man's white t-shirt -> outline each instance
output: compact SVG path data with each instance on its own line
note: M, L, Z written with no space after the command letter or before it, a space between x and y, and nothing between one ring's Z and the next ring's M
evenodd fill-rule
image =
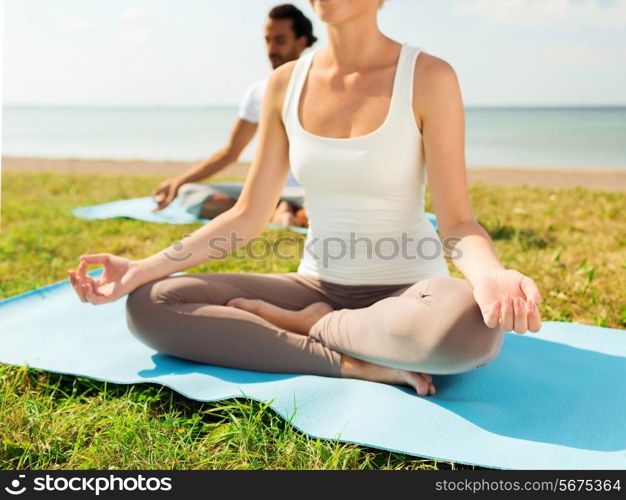
M239 106L238 117L253 123L258 123L260 120L262 102L267 84L268 79L266 78L251 85L245 92ZM299 182L294 177L290 168L285 186L300 186Z
M254 83L246 90L239 106L238 117L253 123L258 123L260 119L261 108L265 90L267 85L268 79L264 79Z

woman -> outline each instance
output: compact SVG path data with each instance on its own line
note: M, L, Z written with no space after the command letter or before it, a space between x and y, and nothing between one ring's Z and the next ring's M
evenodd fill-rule
M537 305L542 299L534 280L515 270L505 268L497 258L492 240L472 215L466 183L463 104L455 72L448 63L417 48L386 38L377 27L378 0L311 0L315 12L326 25L330 44L272 72L263 104L258 148L237 204L178 243L150 257L135 261L106 253L81 256L77 271L68 273L80 300L98 305L129 294L126 305L128 328L142 341L160 352L200 362L253 370L347 377L412 386L420 396L436 394L431 375L461 373L489 363L500 352L504 331L538 332L541 325ZM279 198L290 165L306 193L309 224L305 251L296 273L206 273L169 276L235 250L263 231ZM423 204L427 172L440 235L427 221ZM89 264L104 265L103 277L94 279L85 274ZM467 279L449 276L445 253ZM381 250L381 242L390 243L394 251Z

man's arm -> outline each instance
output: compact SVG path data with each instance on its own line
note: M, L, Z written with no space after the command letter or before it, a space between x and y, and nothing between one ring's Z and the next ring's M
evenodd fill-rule
M170 204L177 194L180 187L184 184L197 181L213 175L238 159L241 153L250 142L254 136L258 127L257 123L251 122L239 117L231 131L228 143L209 158L192 166L191 168L174 178L163 181L150 195L159 197L158 204L154 211L161 210Z
M219 150L208 159L194 166L190 169L177 177L181 184L200 180L213 175L238 159L241 153L250 142L254 136L258 128L258 124L239 118L232 129L229 139L228 144Z

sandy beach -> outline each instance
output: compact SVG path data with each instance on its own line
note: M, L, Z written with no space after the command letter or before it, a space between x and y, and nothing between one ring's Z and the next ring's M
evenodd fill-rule
M571 188L579 186L590 189L621 192L626 191L626 170L612 169L549 168L487 167L468 167L468 182L512 186L526 185L536 187ZM66 173L89 175L110 175L161 176L165 178L179 173L190 167L193 163L185 162L131 160L87 159L61 159L14 157L2 157L2 172L43 172ZM235 163L226 168L212 178L216 179L225 178L245 178L249 163Z

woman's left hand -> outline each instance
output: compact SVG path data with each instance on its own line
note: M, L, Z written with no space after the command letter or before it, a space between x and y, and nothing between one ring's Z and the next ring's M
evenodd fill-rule
M474 289L474 297L481 310L485 323L490 327L494 327L500 324L505 332L514 331L520 334L527 332L538 332L542 326L538 306L541 301L541 295L534 280L513 269L503 269L488 272L477 282L473 283Z

